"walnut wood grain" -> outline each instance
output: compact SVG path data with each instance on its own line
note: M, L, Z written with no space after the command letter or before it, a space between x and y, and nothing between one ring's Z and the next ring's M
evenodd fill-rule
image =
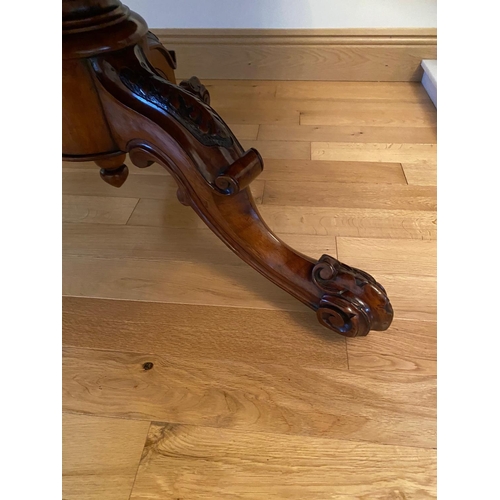
M229 127L210 105L208 91L195 77L178 85L170 81L158 62L150 60L151 52L161 55L171 70L173 64L170 55L148 31L145 22L117 1L111 0L104 11L99 2L63 1L63 58L81 61L88 70L85 81L93 95L91 114L72 112L77 99L71 91L82 85L70 71L67 75L65 124L75 130L82 124L83 135L81 148L73 135L71 155L65 154L67 145L63 140L63 154L74 159L96 159L100 165L112 158L111 168L104 168L101 174L105 180L116 186L124 183L127 174L120 164L123 153L128 153L133 163L142 169L154 162L161 164L172 174L178 186L177 197L181 203L191 206L212 231L243 260L271 281L316 312L320 323L332 330L349 337L366 335L370 330L386 330L392 321L393 311L384 289L375 279L363 271L350 267L327 255L323 255L318 261L299 253L279 239L264 222L258 211L249 188L250 184L263 170L263 160L255 148L244 149ZM96 120L96 109L105 116L113 151L94 144L85 131L92 128L89 119ZM70 4L92 5L92 9L83 9L87 17L80 19L78 8L71 9ZM97 16L96 23L91 23L92 16Z

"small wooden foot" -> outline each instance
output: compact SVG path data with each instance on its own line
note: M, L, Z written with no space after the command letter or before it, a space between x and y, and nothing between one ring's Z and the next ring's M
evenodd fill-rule
M127 155L123 154L107 159L99 160L95 162L101 168L100 173L101 178L107 183L117 188L121 187L127 178L129 173L128 167L123 163Z

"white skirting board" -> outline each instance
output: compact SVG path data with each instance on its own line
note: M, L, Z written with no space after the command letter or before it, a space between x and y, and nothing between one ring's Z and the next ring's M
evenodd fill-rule
M436 107L437 109L437 60L423 60L421 64L424 71L422 78L422 84Z

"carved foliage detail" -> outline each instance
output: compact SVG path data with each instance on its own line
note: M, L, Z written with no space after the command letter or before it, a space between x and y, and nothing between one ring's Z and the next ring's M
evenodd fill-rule
M142 66L148 73L137 72L130 68L121 69L119 75L121 81L131 92L166 112L182 125L202 144L206 146L217 146L229 148L233 145L233 140L229 130L212 109L191 93L159 77L149 70L148 64L141 49L136 45L136 53Z
M346 265L331 256L323 255L314 267L312 273L312 280L324 293L317 310L318 319L324 325L346 336L364 336L372 329L379 330L386 330L392 321L393 311L384 288L368 273Z
M181 81L179 85L182 88L196 96L208 105L210 105L210 95L208 91L204 85L200 81L195 75L189 79Z

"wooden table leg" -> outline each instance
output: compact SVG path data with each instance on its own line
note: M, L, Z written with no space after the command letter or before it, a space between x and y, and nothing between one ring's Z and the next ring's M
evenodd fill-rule
M214 233L241 258L271 281L314 310L323 325L345 336L365 336L371 330L386 330L392 322L393 312L384 288L365 272L350 267L327 255L323 255L318 261L301 254L282 242L268 227L258 212L248 186L263 170L263 161L256 149L244 150L230 129L211 106L208 92L196 77L176 85L173 73L175 59L147 29L146 23L116 0L63 0L63 57L64 157L75 161L93 159L102 168L101 176L116 187L125 181L127 172L123 166L123 155L128 152L133 163L144 168L154 162L163 165L174 177L178 185L178 197L181 202L192 207ZM86 100L82 107L82 94Z

